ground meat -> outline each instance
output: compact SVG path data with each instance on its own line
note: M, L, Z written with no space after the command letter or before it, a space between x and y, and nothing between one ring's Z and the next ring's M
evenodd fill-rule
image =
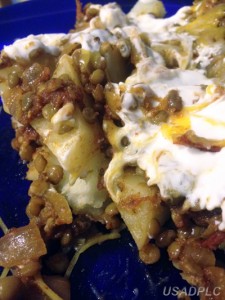
M23 135L24 139L28 140L29 141L37 141L39 137L39 134L30 126L28 126L24 128L23 131ZM19 128L18 132L20 130Z
M205 268L215 266L216 261L214 253L210 249L202 247L201 242L193 238L189 238L187 239L178 239L169 246L168 250L169 256L172 261L176 266L179 270L183 271L182 277L186 279L190 284L200 286L204 286L203 272Z
M53 78L48 83L46 83L46 88L42 92L38 93L32 92L28 92L22 95L21 103L22 111L21 115L16 119L23 125L27 126L36 118L42 116L42 109L46 104L51 103L56 110L60 109L63 105L69 102L78 103L82 103L83 95L81 89L71 82L65 83L62 80L60 87ZM55 87L55 90L52 88Z
M9 57L2 52L0 52L0 69L4 69L4 68L12 66L13 62Z
M210 221L211 218L218 215L221 215L221 209L218 208L211 211L205 210L194 212L190 211L189 214L189 215L196 225L205 227L209 225Z
M174 208L176 207L172 208L171 209L171 216L173 221L177 228L188 228L190 225L190 220L187 214L182 213L182 210L179 208Z
M29 145L33 150L32 153L34 152L36 148L40 145L40 137L38 133L30 126L29 125L27 126L23 126L16 128L15 129L16 135L11 144L13 149L14 149L19 152L23 144Z
M35 63L25 69L20 77L19 83L4 94L5 103L8 107L10 113L14 118L23 125L27 126L36 118L42 116L42 110L45 105L50 103L57 110L61 108L65 104L69 102L75 103L82 107L84 106L83 101L83 94L82 89L75 84L72 80L60 78L50 78L51 74L50 68L44 65L37 63Z
M54 107L58 110L59 109L64 105L69 102L74 102L72 103L78 102L78 104L81 104L83 98L83 94L81 89L77 86L71 82L65 83L67 84L62 83L62 86L57 89L53 90L50 88L48 88L41 93L40 96L44 104L51 103L52 103ZM52 87L56 82L55 82L53 78L48 84Z
M91 221L87 216L83 215L76 215L71 226L73 234L75 237L80 235L86 232L91 226Z

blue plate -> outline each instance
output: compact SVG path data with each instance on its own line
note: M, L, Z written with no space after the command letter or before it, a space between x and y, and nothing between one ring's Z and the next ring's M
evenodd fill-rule
M94 246L81 255L77 264L71 277L72 293L72 299L81 300L103 299L108 300L123 300L168 299L177 299L176 295L176 289L189 289L187 283L182 280L178 270L175 269L169 261L166 253L162 253L162 258L159 263L151 266L144 265L138 258L138 253L135 245L131 237L127 231L123 231L121 240L108 241L99 246ZM69 0L65 1L59 0L34 0L32 1L0 9L0 48L13 42L16 38L20 38L30 34L61 32L66 32L73 27L75 20L75 0ZM26 166L22 164L16 152L12 150L10 143L14 134L11 128L10 119L1 109L0 111L0 215L9 228L16 227L27 224L28 220L25 214L25 210L28 200L27 192L29 184L24 178L26 171ZM175 13L180 6L192 4L190 0L182 1L169 0L171 1L164 1L168 14L171 15ZM136 1L127 1L125 5L122 0L119 2L126 12ZM91 2L106 3L109 1L93 1Z

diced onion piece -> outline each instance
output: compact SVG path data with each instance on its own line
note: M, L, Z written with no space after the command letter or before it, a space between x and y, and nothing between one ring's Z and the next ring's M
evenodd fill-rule
M40 232L37 226L34 222L30 222L30 224L26 226L10 230L7 234L0 239L0 265L4 267L9 268L20 265L29 260L37 260L41 256L47 253L46 247L44 242L40 234Z

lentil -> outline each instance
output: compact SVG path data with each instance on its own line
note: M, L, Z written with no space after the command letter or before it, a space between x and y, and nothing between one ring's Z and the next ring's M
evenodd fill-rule
M168 109L172 111L173 112L178 112L182 110L183 106L182 99L179 94L177 90L170 90L167 96L166 95L166 99L168 103Z
M81 73L81 81L83 85L87 84L89 81L89 77L88 73Z
M26 142L23 142L20 147L19 152L19 154L22 160L29 161L31 161L33 153L34 150L32 146Z
M140 260L141 259L144 263L148 264L152 264L157 262L160 258L160 251L158 247L154 244L150 244L150 243L146 245L139 251Z
M106 42L102 43L100 47L100 51L101 55L103 55L107 53L111 47L110 43L109 42Z
M156 243L158 247L163 248L167 247L175 240L176 236L176 232L174 230L168 229L170 230L166 230L159 235L156 240Z
M92 92L92 96L93 96L96 102L103 102L104 100L104 89L102 85L98 84L97 84L95 88Z
M98 15L99 11L99 10L93 7L88 7L86 11L86 14L88 18L92 18Z
M111 159L113 156L113 149L110 145L106 150L105 155L106 157Z
M8 84L10 88L12 88L19 84L20 78L18 74L16 74L18 73L14 71L8 74Z
M106 67L106 62L104 57L102 56L101 55L99 52L94 52L91 57L91 63L93 68L96 69L100 69L104 70Z
M158 125L159 124L163 122L167 122L167 121L169 117L169 115L167 111L163 110L160 111L156 113L157 114L152 117L151 118L151 123Z
M94 123L96 119L96 114L94 110L92 109L94 108L89 107L85 107L82 112L83 115L85 120L89 123Z
M149 232L148 230L149 236L154 237L158 235L160 231L161 226L160 225L159 221L158 220L154 218L154 219L151 220L149 224Z
M48 184L46 181L39 179L34 181L33 181L30 186L29 191L29 195L31 196L35 195L36 196L43 196L44 194L47 190L49 185Z
M28 93L23 94L21 103L22 109L22 111L28 111L32 106L33 102L32 95L34 95L30 92L26 92Z
M174 241L173 244L172 242L168 248L168 252L169 256L172 260L177 259L178 259L179 256L181 252L181 243L177 242L179 241Z
M44 201L43 199L39 197L33 196L30 200L26 209L26 214L27 212L28 217L31 217L30 218L34 216L38 217L42 208L44 207Z
M130 142L127 136L124 136L121 140L121 146L125 147L129 145L130 143Z
M39 173L43 172L47 164L47 162L45 158L44 159L43 155L39 154L35 157L34 161L34 165L36 169Z
M55 165L47 167L46 171L48 179L49 182L55 185L59 183L63 177L63 170L61 166L57 165Z
M37 63L35 63L32 65L23 72L22 77L23 84L24 88L27 88L27 85L32 85L34 82L40 75L43 70L43 66Z
M63 234L63 236L61 238L60 242L63 247L68 246L71 242L73 238L73 237L71 229L67 229Z
M89 94L92 94L94 90L95 86L89 82L86 84L85 83L85 87L83 88L85 88L85 92Z
M197 247L188 247L188 253L192 258L195 262L197 264L202 267L215 266L215 262L216 262L215 256L212 250L208 249L209 248Z
M69 264L69 260L65 254L61 253L58 253L50 257L49 258L47 261L47 265L51 271L55 273L56 274L61 274L65 273L66 270Z
M91 75L90 78L90 82L95 85L102 83L104 81L105 77L104 71L100 69L96 69Z
M50 103L46 104L42 109L42 114L45 119L49 120L53 117L56 112L56 108Z

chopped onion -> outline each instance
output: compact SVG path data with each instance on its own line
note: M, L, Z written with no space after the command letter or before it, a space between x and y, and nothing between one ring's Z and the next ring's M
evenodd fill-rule
M30 222L29 225L22 227L10 230L7 234L0 239L0 265L4 267L9 268L16 266L22 265L27 262L31 260L36 260L47 252L45 244L42 238L38 227L34 222Z

